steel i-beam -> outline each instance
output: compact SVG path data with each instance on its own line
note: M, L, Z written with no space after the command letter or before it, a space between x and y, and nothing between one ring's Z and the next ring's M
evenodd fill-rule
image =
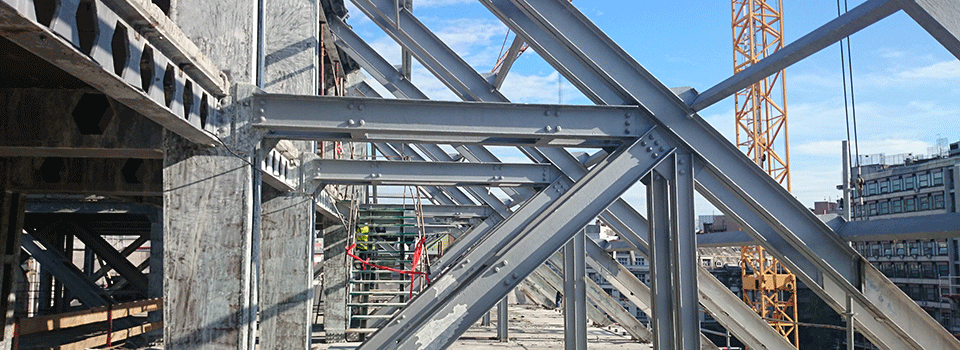
M459 266L440 276L431 287L394 317L393 321L372 336L361 348L397 347L402 349L423 347L433 349L445 348L451 343L517 284L550 256L608 205L670 153L648 150L638 143L625 146L596 166L582 179L571 187L562 179L548 187L535 196L490 234L490 238L482 241L477 249L470 251ZM652 129L645 137L659 140L659 133ZM494 248L504 242L511 243L502 250Z

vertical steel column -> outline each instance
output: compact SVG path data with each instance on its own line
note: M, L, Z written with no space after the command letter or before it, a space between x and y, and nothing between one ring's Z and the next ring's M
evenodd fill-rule
M854 319L855 313L853 312L852 297L847 295L846 302L846 313L844 317L846 321L846 343L847 341L846 349L850 350L854 350L855 346L854 340L855 336L855 332ZM846 142L844 140L844 146L846 146Z
M673 278L674 301L678 313L675 321L679 323L675 330L677 334L676 339L681 342L680 348L687 349L700 349L699 304L697 278L697 248L695 232L693 161L691 154L677 153L674 157L674 171L670 185L671 248L672 254L671 274Z
M654 334L653 350L665 350L680 349L679 344L676 338L674 313L675 307L672 288L670 269L671 262L670 255L671 248L670 243L669 191L668 181L662 174L671 174L674 165L664 161L647 178L647 206L650 237L651 278L652 308L651 326Z
M563 249L564 263L564 299L563 304L564 310L565 350L586 349L586 287L584 279L586 274L585 269L585 238L584 231L580 230L566 244Z
M509 340L508 331L509 320L508 309L508 296L506 296L498 303L498 322L497 326L498 336L497 338L499 342L506 342Z

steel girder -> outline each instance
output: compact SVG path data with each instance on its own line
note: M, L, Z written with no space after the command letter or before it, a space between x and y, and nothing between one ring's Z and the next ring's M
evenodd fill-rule
M196 47L180 48L168 43L154 43L176 38L185 38L173 24L155 28L159 33L159 40L142 37L137 23L130 24L126 18L138 18L137 14L128 8L122 16L103 1L60 0L49 18L38 18L34 0L2 0L0 4L0 31L4 37L168 129L192 141L205 145L221 144L215 136L215 109L218 98L227 94L226 82L209 62L196 58L197 54L187 54ZM141 17L144 22L153 22Z
M526 18L551 36L538 38L551 44L562 43L560 51L546 50L530 37L527 41L564 75L576 70L598 78L612 93L603 97L608 101L639 104L649 111L705 163L707 177L716 178L709 190L734 193L729 199L745 203L739 210L753 212L776 229L761 238L762 244L784 260L806 260L812 263L822 282L809 279L804 281L839 312L845 309L842 302L848 294L854 298L854 307L860 309L864 333L875 343L892 348L941 348L960 347L960 343L895 287L878 273L829 229L714 130L687 105L618 47L570 4L543 0L523 1L483 0L513 30L524 36L528 33L516 25ZM513 6L514 12L507 14L497 11L504 4ZM577 58L560 63L555 58L565 54ZM777 252L777 247L799 253L789 256ZM776 237L781 238L776 246L770 243ZM591 84L591 91L602 91ZM575 80L579 75L567 78ZM698 175L698 184L703 182Z
M347 160L318 159L306 165L318 173L311 179L321 183L356 184L391 185L480 186L500 187L505 186L546 186L559 178L559 172L550 164L526 164L447 162L413 161Z
M621 199L617 199L601 217L609 224L622 233L636 234L636 232L646 232L646 221L631 206ZM553 158L553 162L557 165L569 176L578 179L586 173L584 165L563 150L530 148L526 147L520 149L536 162L550 162L544 154L550 154ZM758 339L750 336L754 334L765 335L774 340L765 342L759 341L753 343L758 349L764 344L775 344L777 338L782 338L756 316L757 322L725 323L726 327L731 328L745 339ZM710 303L705 305L711 313L724 315L733 314L750 315L749 310L742 303L730 304L724 304ZM449 251L439 264L448 266L462 256ZM464 156L474 162L480 159L471 153L469 146L461 146L456 148ZM394 68L386 72L373 73L374 76L380 75L389 77L400 75ZM720 285L707 271L700 272L715 283L710 286ZM480 235L466 235L476 241L480 239L484 231L480 229ZM649 253L645 243L637 246L644 254ZM453 247L467 250L472 244L464 245L462 240L461 245ZM371 60L385 61L374 52ZM473 147L481 152L481 156L492 157L492 155L484 154L482 147ZM728 290L721 288L714 290L719 293L725 292L731 294ZM456 55L448 50L438 54ZM732 294L726 300L738 300ZM443 47L441 43L430 46L437 47ZM394 92L398 97L402 97L399 92ZM422 145L429 147L437 147L434 145ZM441 267L434 271L444 271ZM755 327L753 329L743 327Z
M586 305L587 304L585 258L585 236L581 228L563 247L563 271L564 281L563 290L564 326L565 330L564 336L565 349L587 349L586 331L587 326Z
M495 229L453 269L438 277L430 288L415 299L386 326L370 337L360 348L378 348L387 347L440 349L449 345L521 280L543 262L617 197L670 153L654 153L636 144L625 146L593 168L584 179L574 184L563 178L541 191ZM658 132L652 129L649 135L658 138Z
M288 95L276 94L260 94L255 97L260 108L260 119L254 126L268 131L269 137L364 141L369 140L421 143L468 144L485 144L596 147L613 147L637 137L638 133L648 129L651 125L639 117L640 109L634 106L592 106L546 105L436 101ZM325 113L302 113L307 110L321 110Z

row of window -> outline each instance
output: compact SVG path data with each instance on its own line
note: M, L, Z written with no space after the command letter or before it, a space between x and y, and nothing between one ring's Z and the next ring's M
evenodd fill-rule
M890 278L914 278L935 279L950 276L950 271L949 266L945 263L940 264L926 263L875 263L875 266L885 275Z
M942 170L932 171L934 172L907 175L868 182L863 188L863 195L868 196L905 191L935 186L939 186L944 184L944 174ZM856 197L860 195L855 189L852 196Z
M916 301L941 302L943 301L941 297L940 288L937 286L912 284L906 285L897 284L899 288L912 299Z
M949 248L946 241L902 241L894 242L889 241L885 242L858 242L854 243L854 248L862 255L866 257L893 257L918 256L922 255L929 256L947 256L949 253Z
M904 198L898 198L882 201L865 203L865 205L854 205L854 215L859 218L873 216L913 212L920 211L945 209L945 198L943 192L938 192L931 195L923 195Z

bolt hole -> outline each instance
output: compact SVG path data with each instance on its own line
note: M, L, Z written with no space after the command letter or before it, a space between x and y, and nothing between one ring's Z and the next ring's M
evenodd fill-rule
M56 14L60 6L60 2L57 0L34 0L35 13L37 18L37 21L45 26L49 27L52 23L52 21Z
M76 15L76 21L81 51L86 55L90 55L99 35L99 29L97 24L98 20L96 12L96 3L92 0L84 0L79 3Z
M106 96L102 94L87 93L82 95L72 111L72 116L81 135L102 135L112 119L114 115L109 102Z
M172 102L175 89L174 67L172 65L168 64L165 71L162 83L163 83L164 99L165 105L169 108Z
M44 159L40 167L40 179L46 183L59 183L62 179L62 174L64 167L64 159L59 157L52 157Z
M154 77L154 72L153 49L148 46L144 46L139 63L140 67L141 88L144 92L149 94Z
M127 28L118 22L117 21L116 28L111 43L113 57L114 73L122 78L130 56L127 34Z
M190 80L186 80L186 81L182 95L183 107L183 118L188 121L191 113L194 101L194 98L192 88L192 83Z
M121 170L121 174L125 182L131 184L139 184L143 183L143 179L145 175L144 162L142 159L137 159L131 158L126 160Z
M209 111L208 95L204 93L201 98L199 109L199 114L200 118L201 128L206 128Z

